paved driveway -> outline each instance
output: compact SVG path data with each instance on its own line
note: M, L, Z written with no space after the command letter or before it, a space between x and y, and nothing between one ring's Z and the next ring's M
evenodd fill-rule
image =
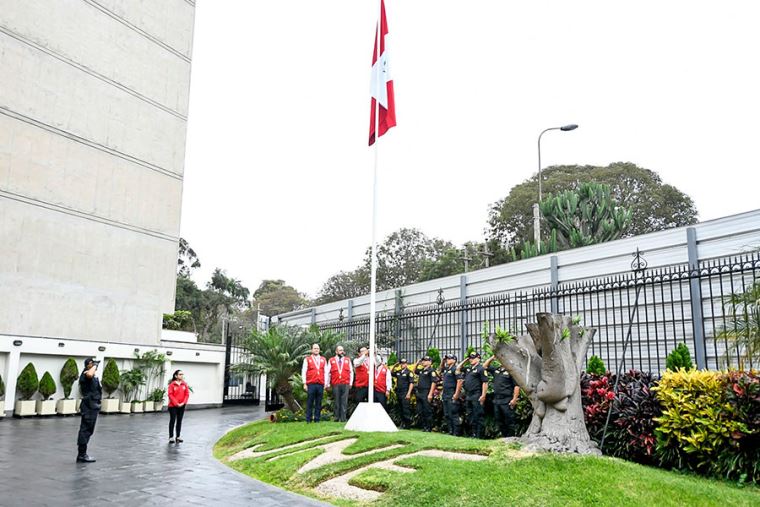
M230 428L264 417L263 408L251 406L187 411L183 423L183 444L168 445L168 414L100 415L88 451L98 462L91 464L75 464L79 417L58 417L19 419L6 417L0 420L0 506L7 507L102 505L188 505L225 506L254 505L258 507L281 506L309 506L326 505L307 498L289 493L249 478L226 467L213 458L211 451L213 444Z

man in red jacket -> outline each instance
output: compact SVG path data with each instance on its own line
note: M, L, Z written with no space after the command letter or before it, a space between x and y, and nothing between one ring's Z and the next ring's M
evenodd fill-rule
M336 347L335 354L328 362L326 371L327 387L332 390L334 401L334 421L347 422L346 414L347 410L348 392L353 380L354 375L350 359L345 357L344 348L340 345Z
M387 398L392 387L392 377L390 372L383 362L381 357L377 356L376 361L376 365L374 373L375 378L374 387L374 396L373 401L377 403L379 402L387 412Z
M320 346L316 343L312 345L311 354L304 359L302 370L302 376L304 384L304 389L307 393L306 423L320 421L322 401L326 379L327 363L326 359L320 355Z
M357 402L368 402L369 368L368 350L366 346L359 349L359 357L355 358L353 361L355 372L354 376L355 398Z

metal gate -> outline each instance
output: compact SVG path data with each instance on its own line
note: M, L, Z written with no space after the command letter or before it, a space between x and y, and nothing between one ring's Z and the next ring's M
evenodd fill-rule
M225 320L223 331L226 347L223 401L224 405L233 404L249 404L258 405L260 401L260 394L262 383L266 378L259 375L252 375L231 371L231 366L246 359L246 352L241 346L241 341L250 330Z

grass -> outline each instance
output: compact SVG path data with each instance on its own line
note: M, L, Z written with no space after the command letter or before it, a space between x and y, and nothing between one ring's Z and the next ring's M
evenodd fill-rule
M231 431L216 443L213 455L222 460L255 444L264 444L256 450L273 449L296 443L303 443L299 448L308 450L267 462L266 458L294 451L224 463L252 477L288 490L315 497L314 487L323 481L371 463L425 449L435 449L489 455L488 459L480 462L448 460L420 456L403 459L397 463L417 469L416 473L404 473L374 469L365 470L350 481L353 485L385 492L377 502L386 505L417 505L460 506L472 502L482 505L516 503L530 506L633 505L760 506L760 488L750 486L740 487L731 483L647 467L612 458L547 455L537 455L518 459L519 453L498 441L474 440L433 433L402 431L395 433L356 433L343 430L343 423L274 423L259 421ZM398 443L404 447L325 466L301 475L296 473L301 466L322 452L313 446L352 437L359 439L344 451L350 455ZM326 499L338 505L360 505L356 502ZM330 438L313 443L314 439L326 436Z

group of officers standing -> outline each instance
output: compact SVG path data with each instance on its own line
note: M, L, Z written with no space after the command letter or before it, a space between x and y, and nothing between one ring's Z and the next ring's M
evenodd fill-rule
M452 435L462 435L461 417L466 415L471 437L482 438L484 430L484 409L490 376L493 380L494 406L495 417L503 437L514 435L515 416L514 412L519 396L519 388L503 366L493 366L494 357L490 357L482 365L480 353L472 352L459 364L455 355L447 354L438 369L433 368L431 358L426 355L410 367L407 360L403 358L390 370L378 355L374 371L374 401L382 404L386 411L388 398L393 387L392 378L396 378L395 393L398 401L397 408L402 428L412 427L411 396L415 395L418 423L423 431L430 432L433 426L433 411L431 403L439 386L448 433ZM324 389L332 390L334 401L334 421L346 421L349 391L352 386L355 400L362 403L368 401L369 377L369 355L366 347L360 348L358 356L352 360L348 359L342 346L337 346L333 357L328 360L320 354L319 344L312 344L311 354L304 358L302 369L303 387L307 393L306 422L319 422Z

